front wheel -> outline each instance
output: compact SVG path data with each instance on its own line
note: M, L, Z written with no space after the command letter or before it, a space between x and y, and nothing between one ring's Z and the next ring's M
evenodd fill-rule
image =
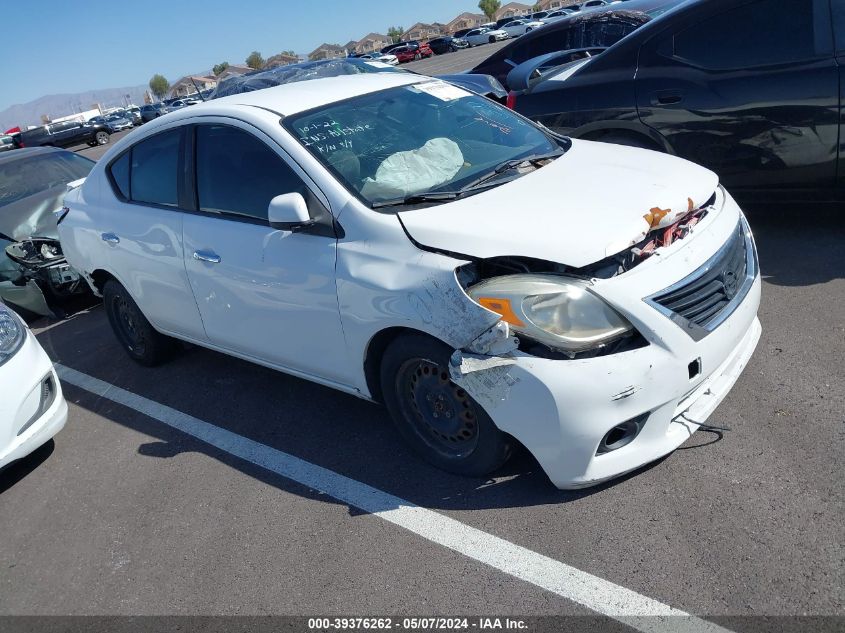
M381 385L385 403L398 430L406 442L424 459L442 470L466 476L481 477L497 469L508 460L511 450L509 437L500 431L480 405L462 388L450 380L448 366L452 350L443 343L423 335L408 335L395 340L386 350L381 363Z
M419 61L422 57L420 53L416 53L414 57L415 62L416 61Z
M109 141L109 134L104 131L98 131L95 136L96 144L99 145L106 145Z
M496 42L496 38L491 36L488 40L491 44Z
M121 346L132 359L141 365L151 367L159 364L170 356L176 347L176 341L157 332L148 321L130 295L120 283L110 279L104 286L103 294L106 313L110 324Z

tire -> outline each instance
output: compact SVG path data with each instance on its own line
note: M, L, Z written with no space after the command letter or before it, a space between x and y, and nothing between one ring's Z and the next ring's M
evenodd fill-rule
M413 60L418 61L423 58L422 57L420 53L416 53Z
M159 364L170 357L176 348L176 341L157 332L148 321L124 287L116 280L108 280L104 286L103 295L107 317L118 341L131 359L143 366L151 367Z
M109 135L107 132L100 130L95 135L95 140L97 145L104 145L109 143Z
M99 144L95 141L90 141L87 143L89 147L95 147Z
M389 345L382 358L380 376L384 401L401 436L420 457L442 470L465 476L478 477L486 475L502 466L511 454L509 436L501 432L481 406L461 388L449 380L448 365L452 350L441 342L420 333L399 337Z
M492 44L496 42L496 38L491 36L488 40L490 44Z

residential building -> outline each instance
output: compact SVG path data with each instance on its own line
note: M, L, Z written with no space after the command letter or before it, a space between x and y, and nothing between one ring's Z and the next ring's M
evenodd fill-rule
M231 77L237 77L254 71L249 66L236 64L230 64L226 69L216 76L217 82L219 83Z
M218 82L216 78L212 77L198 75L196 76L187 76L181 78L171 86L170 95L173 98L183 98L203 90L209 90L215 88Z
M538 4L541 11L551 11L559 9L574 4L578 2L578 0L539 0Z
M516 17L524 15L531 14L533 5L529 5L516 2L510 2L503 5L496 13L493 20L497 20L508 17Z
M270 57L265 63L262 69L269 69L292 64L299 63L300 59L297 55L292 55L284 53L280 53Z
M418 22L411 27L402 34L402 41L417 40L422 41L438 37L444 33L445 25L438 23L428 24Z
M341 45L324 43L315 50L308 54L308 58L313 61L327 59L332 59L346 56L346 50Z
M462 30L475 28L488 21L484 14L464 12L454 18L444 26L444 33L452 34L457 31Z
M392 44L391 38L386 35L375 33L370 33L354 43L352 50L357 53L360 54L372 53L380 50L386 46Z

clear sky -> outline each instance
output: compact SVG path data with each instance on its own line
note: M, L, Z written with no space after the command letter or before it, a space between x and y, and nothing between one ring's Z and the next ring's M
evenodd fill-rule
M121 0L31 1L3 0L4 33L0 38L0 62L3 66L0 111L13 104L26 103L43 95L146 84L155 72L173 81L184 75L210 69L217 62L243 63L250 51L257 50L266 58L287 49L304 55L324 42L343 44L373 31L385 33L390 25L409 27L416 22L447 22L463 11L478 12L476 0L428 0L409 2L390 0L273 0Z

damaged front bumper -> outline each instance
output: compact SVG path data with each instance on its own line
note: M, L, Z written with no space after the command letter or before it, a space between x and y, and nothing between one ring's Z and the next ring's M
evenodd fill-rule
M649 343L636 349L588 358L542 358L520 351L478 354L478 350L461 350L452 357L452 379L466 389L485 409L500 429L514 436L534 455L555 486L564 489L587 487L635 470L672 452L700 428L730 390L751 357L760 337L761 327L757 315L761 285L754 255L747 286L716 326L702 336L694 336L664 312L659 310L647 299L677 283L680 271L702 271L744 222L736 203L728 199L722 212L703 222L694 239L685 240L625 274L609 279L596 280L592 289L628 319ZM616 429L630 430L627 441L609 440ZM753 239L746 232L750 253L754 254Z

